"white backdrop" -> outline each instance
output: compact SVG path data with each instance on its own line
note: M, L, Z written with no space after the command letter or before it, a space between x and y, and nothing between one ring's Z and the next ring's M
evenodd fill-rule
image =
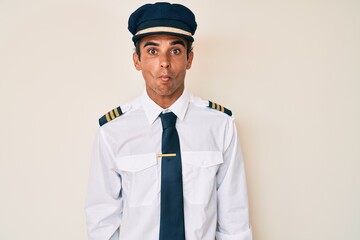
M250 198L251 216L255 240L360 240L360 40L360 2L355 0L312 0L206 1L179 1L188 6L196 13L199 28L195 36L195 61L187 76L187 87L192 93L219 103L233 110L236 117L245 158ZM97 127L97 120L102 114L141 93L144 85L140 74L134 69L131 56L133 47L127 28L128 15L146 1L84 0L0 0L0 208L0 240L36 239L41 240L86 239L85 219L83 210L92 141Z

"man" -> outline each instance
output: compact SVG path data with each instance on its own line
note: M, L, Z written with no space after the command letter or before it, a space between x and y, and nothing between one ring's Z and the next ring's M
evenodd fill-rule
M252 240L252 235L250 226L244 166L238 141L235 123L231 111L217 104L193 96L185 90L184 83L186 72L191 66L194 54L192 50L193 36L197 26L193 12L180 4L156 3L143 5L129 17L129 29L132 34L136 50L133 55L135 68L141 72L145 81L145 90L142 96L105 114L99 121L101 126L96 137L92 159L86 208L89 239L94 240L120 239L133 240L145 239L150 240L215 240Z

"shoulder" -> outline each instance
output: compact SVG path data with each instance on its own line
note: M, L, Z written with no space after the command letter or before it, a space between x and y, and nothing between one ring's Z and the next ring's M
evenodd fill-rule
M100 127L109 122L115 119L116 118L121 117L119 116L123 115L123 112L120 106L118 106L118 107L111 110L105 114L99 119L99 123Z
M208 101L208 108L212 109L217 110L226 114L230 116L232 116L232 111L229 109L219 104L213 102L209 100Z
M222 114L232 117L232 111L224 106L214 102L210 100L204 100L199 97L193 96L191 96L191 102L195 105L205 110L206 111Z
M138 99L136 99L123 105L112 109L104 114L98 121L99 121L99 125L100 127L116 119L117 120L121 118L124 114L136 109L139 104L139 103Z

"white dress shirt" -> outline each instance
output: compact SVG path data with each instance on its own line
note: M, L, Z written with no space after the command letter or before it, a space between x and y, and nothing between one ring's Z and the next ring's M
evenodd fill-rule
M159 240L160 208L161 157L156 157L161 151L162 126L159 114L164 110L150 99L146 93L122 107L124 114L100 127L97 133L93 149L86 206L86 211L89 240L107 240L111 239L132 240ZM183 181L185 232L187 240L252 240L252 235L249 220L249 212L244 165L238 139L234 118L217 110L207 107L209 102L193 96L185 91L182 95L168 110L174 112L177 117L176 126L179 136L181 152Z

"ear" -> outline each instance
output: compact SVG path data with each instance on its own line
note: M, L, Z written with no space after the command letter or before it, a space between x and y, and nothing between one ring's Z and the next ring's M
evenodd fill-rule
M133 59L134 65L137 71L138 69L138 71L142 70L141 63L141 62L137 53L135 51L133 54Z
M186 68L187 70L191 68L194 55L193 51L191 51L188 55L187 64Z

